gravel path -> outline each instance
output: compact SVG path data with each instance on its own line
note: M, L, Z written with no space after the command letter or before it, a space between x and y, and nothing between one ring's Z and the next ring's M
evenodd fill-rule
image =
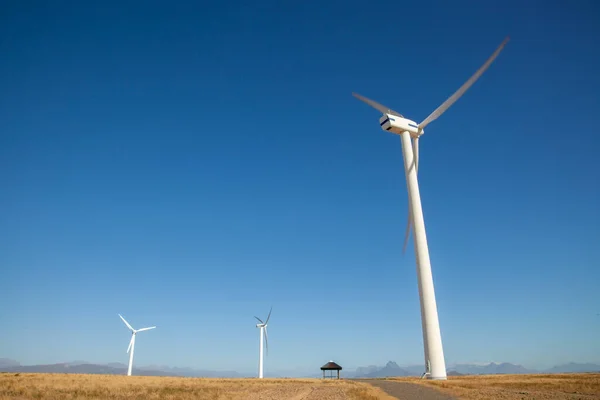
M369 379L365 380L356 380L367 383L380 388L388 394L395 397L400 400L455 400L454 398L446 394L440 392L432 388L427 387L414 383L394 381Z

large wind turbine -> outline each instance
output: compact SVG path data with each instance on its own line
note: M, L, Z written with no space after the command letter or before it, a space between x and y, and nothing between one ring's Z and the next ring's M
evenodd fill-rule
M424 344L425 370L424 375L431 379L446 379L447 377L436 303L431 267L417 177L419 154L419 138L424 132L425 127L440 116L476 81L495 59L509 40L508 36L478 71L450 97L419 124L406 118L401 114L361 95L353 93L355 97L381 112L383 116L379 119L381 129L400 135L402 146L409 201L408 218L403 252L406 246L412 225L416 259Z
M131 330L132 334L130 342L127 351L130 355L129 360L128 371L127 376L131 376L133 360L135 342L136 334L143 331L150 330L156 328L156 326L149 327L143 328L136 330L119 314L119 316L130 330Z
M259 378L262 379L263 377L263 332L266 345L267 355L268 353L268 342L267 325L271 314L272 306L267 318L265 322L264 322L259 318L255 316L255 318L260 322L255 327L260 328L259 351Z

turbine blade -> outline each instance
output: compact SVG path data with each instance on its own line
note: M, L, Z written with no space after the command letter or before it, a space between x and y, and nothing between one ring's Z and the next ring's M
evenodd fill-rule
M130 330L134 331L134 330L128 322L119 314L118 314L119 316Z
M153 327L148 327L139 329L135 332L139 332L149 330L154 329L157 327L155 326L151 326Z
M261 319L255 316L255 317L262 325L264 323Z
M353 92L352 95L358 99L364 102L374 108L378 110L384 114L391 114L399 116L403 118L404 118L401 114L373 100L372 100Z
M412 217L411 209L410 200L409 202L409 206L407 222L402 252L403 255L405 253L406 249L409 239L412 226L412 220L411 215Z
M270 317L272 310L272 305L271 308L267 318L265 322L265 324L267 324L270 318Z
M485 72L501 51L509 40L507 36L497 49L479 69L461 87L424 120L419 125L419 129L423 129L430 123L440 116L457 100L466 92L474 82L478 80L481 75Z
M418 173L419 157L419 137L415 137L412 141L413 157L415 169L415 172Z
M408 206L408 211L407 224L405 234L404 242L402 252L404 255L408 243L412 226L412 213L410 199L409 197ZM415 168L415 173L419 174L418 173L419 153L419 138L417 137L412 139L413 159L413 164Z
M268 354L268 339L267 328L265 325L264 329L265 339L266 351L267 356Z
M132 346L135 336L132 333L131 341L130 339L129 345L127 349L127 352L128 354Z

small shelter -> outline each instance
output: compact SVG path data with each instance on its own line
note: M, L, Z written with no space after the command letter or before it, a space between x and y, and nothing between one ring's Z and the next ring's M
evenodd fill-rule
M340 370L342 370L342 367L336 363L331 360L329 362L321 367L321 369L323 372L323 379L328 378L334 379L336 374L332 371L337 371L337 379L340 379ZM326 375L326 371L330 371L330 373Z

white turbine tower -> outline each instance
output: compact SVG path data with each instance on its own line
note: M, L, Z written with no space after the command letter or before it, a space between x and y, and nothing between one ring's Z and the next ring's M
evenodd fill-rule
M128 371L127 375L131 377L133 360L136 334L143 331L150 330L156 328L156 326L149 327L143 328L136 330L119 314L119 316L130 330L131 330L132 334L130 342L127 351L130 355L129 360Z
M267 325L271 314L272 306L267 318L265 322L264 322L259 318L255 316L255 318L260 322L255 327L260 328L259 349L259 378L262 379L263 377L263 333L265 341L267 353L268 355L268 342Z
M419 154L419 138L424 132L425 127L445 112L482 74L491 64L509 40L508 36L478 71L452 95L425 119L419 124L406 118L399 113L361 95L353 93L355 97L381 112L380 125L383 130L400 135L402 146L409 201L408 218L403 250L405 250L412 226L414 239L423 333L425 364L425 375L430 379L446 379L447 377L436 303L431 267L417 177Z

